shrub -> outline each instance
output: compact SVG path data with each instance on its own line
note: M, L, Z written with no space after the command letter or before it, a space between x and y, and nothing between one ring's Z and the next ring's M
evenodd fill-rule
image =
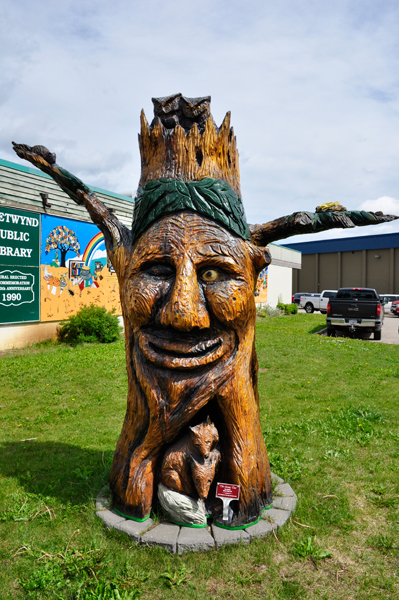
M292 303L285 305L285 310L286 314L297 314L298 310L298 305L295 303Z
M100 307L92 304L89 306L85 306L79 310L77 314L72 316L57 329L57 337L58 341L69 344L73 346L85 342L91 342L110 343L119 339L121 328L119 324L118 316L114 314L116 309L109 311L104 307Z
M277 308L283 312L283 313L288 315L291 314L297 314L298 310L298 308L297 304L293 303L289 304L285 304L281 302L277 303Z

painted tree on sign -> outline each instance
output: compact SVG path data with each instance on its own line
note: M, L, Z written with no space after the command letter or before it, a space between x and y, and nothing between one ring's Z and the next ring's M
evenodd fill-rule
M76 234L65 226L58 226L52 230L46 240L45 250L46 256L52 249L59 249L61 256L60 267L66 267L65 260L67 252L72 251L79 255L80 253L80 246Z

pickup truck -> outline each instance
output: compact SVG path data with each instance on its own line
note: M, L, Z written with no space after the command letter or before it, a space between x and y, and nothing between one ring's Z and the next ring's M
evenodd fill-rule
M327 335L335 335L336 331L351 333L358 331L373 332L375 340L380 340L384 316L383 306L377 293L374 289L368 288L340 288L333 299L332 297L327 307Z
M299 304L301 297L306 296L320 296L320 294L306 293L294 293L296 294L292 295L292 303Z
M316 310L321 312L322 314L326 314L327 310L327 306L330 298L334 297L337 291L335 290L324 290L319 294L315 294L304 296L300 298L299 307L304 308L307 313L312 313Z

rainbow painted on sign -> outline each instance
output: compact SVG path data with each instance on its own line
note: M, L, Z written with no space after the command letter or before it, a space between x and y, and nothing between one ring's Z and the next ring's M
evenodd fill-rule
M98 248L103 244L105 244L104 239L104 235L100 232L94 236L87 245L83 255L82 260L86 265L90 265L93 256Z

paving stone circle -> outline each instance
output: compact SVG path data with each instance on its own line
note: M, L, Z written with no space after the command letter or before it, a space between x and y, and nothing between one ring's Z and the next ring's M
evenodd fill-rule
M213 524L204 528L194 528L181 526L168 522L162 522L155 525L151 518L141 523L121 516L112 509L112 501L108 485L101 490L96 499L96 514L103 522L107 528L123 532L132 538L134 542L149 546L159 546L173 553L183 554L188 551L201 551L215 549L217 550L228 544L249 543L252 539L265 537L286 523L295 509L297 502L297 497L291 486L278 476L272 473L272 479L276 484L273 495L273 508L264 511L260 521L241 530L230 530L218 527Z

